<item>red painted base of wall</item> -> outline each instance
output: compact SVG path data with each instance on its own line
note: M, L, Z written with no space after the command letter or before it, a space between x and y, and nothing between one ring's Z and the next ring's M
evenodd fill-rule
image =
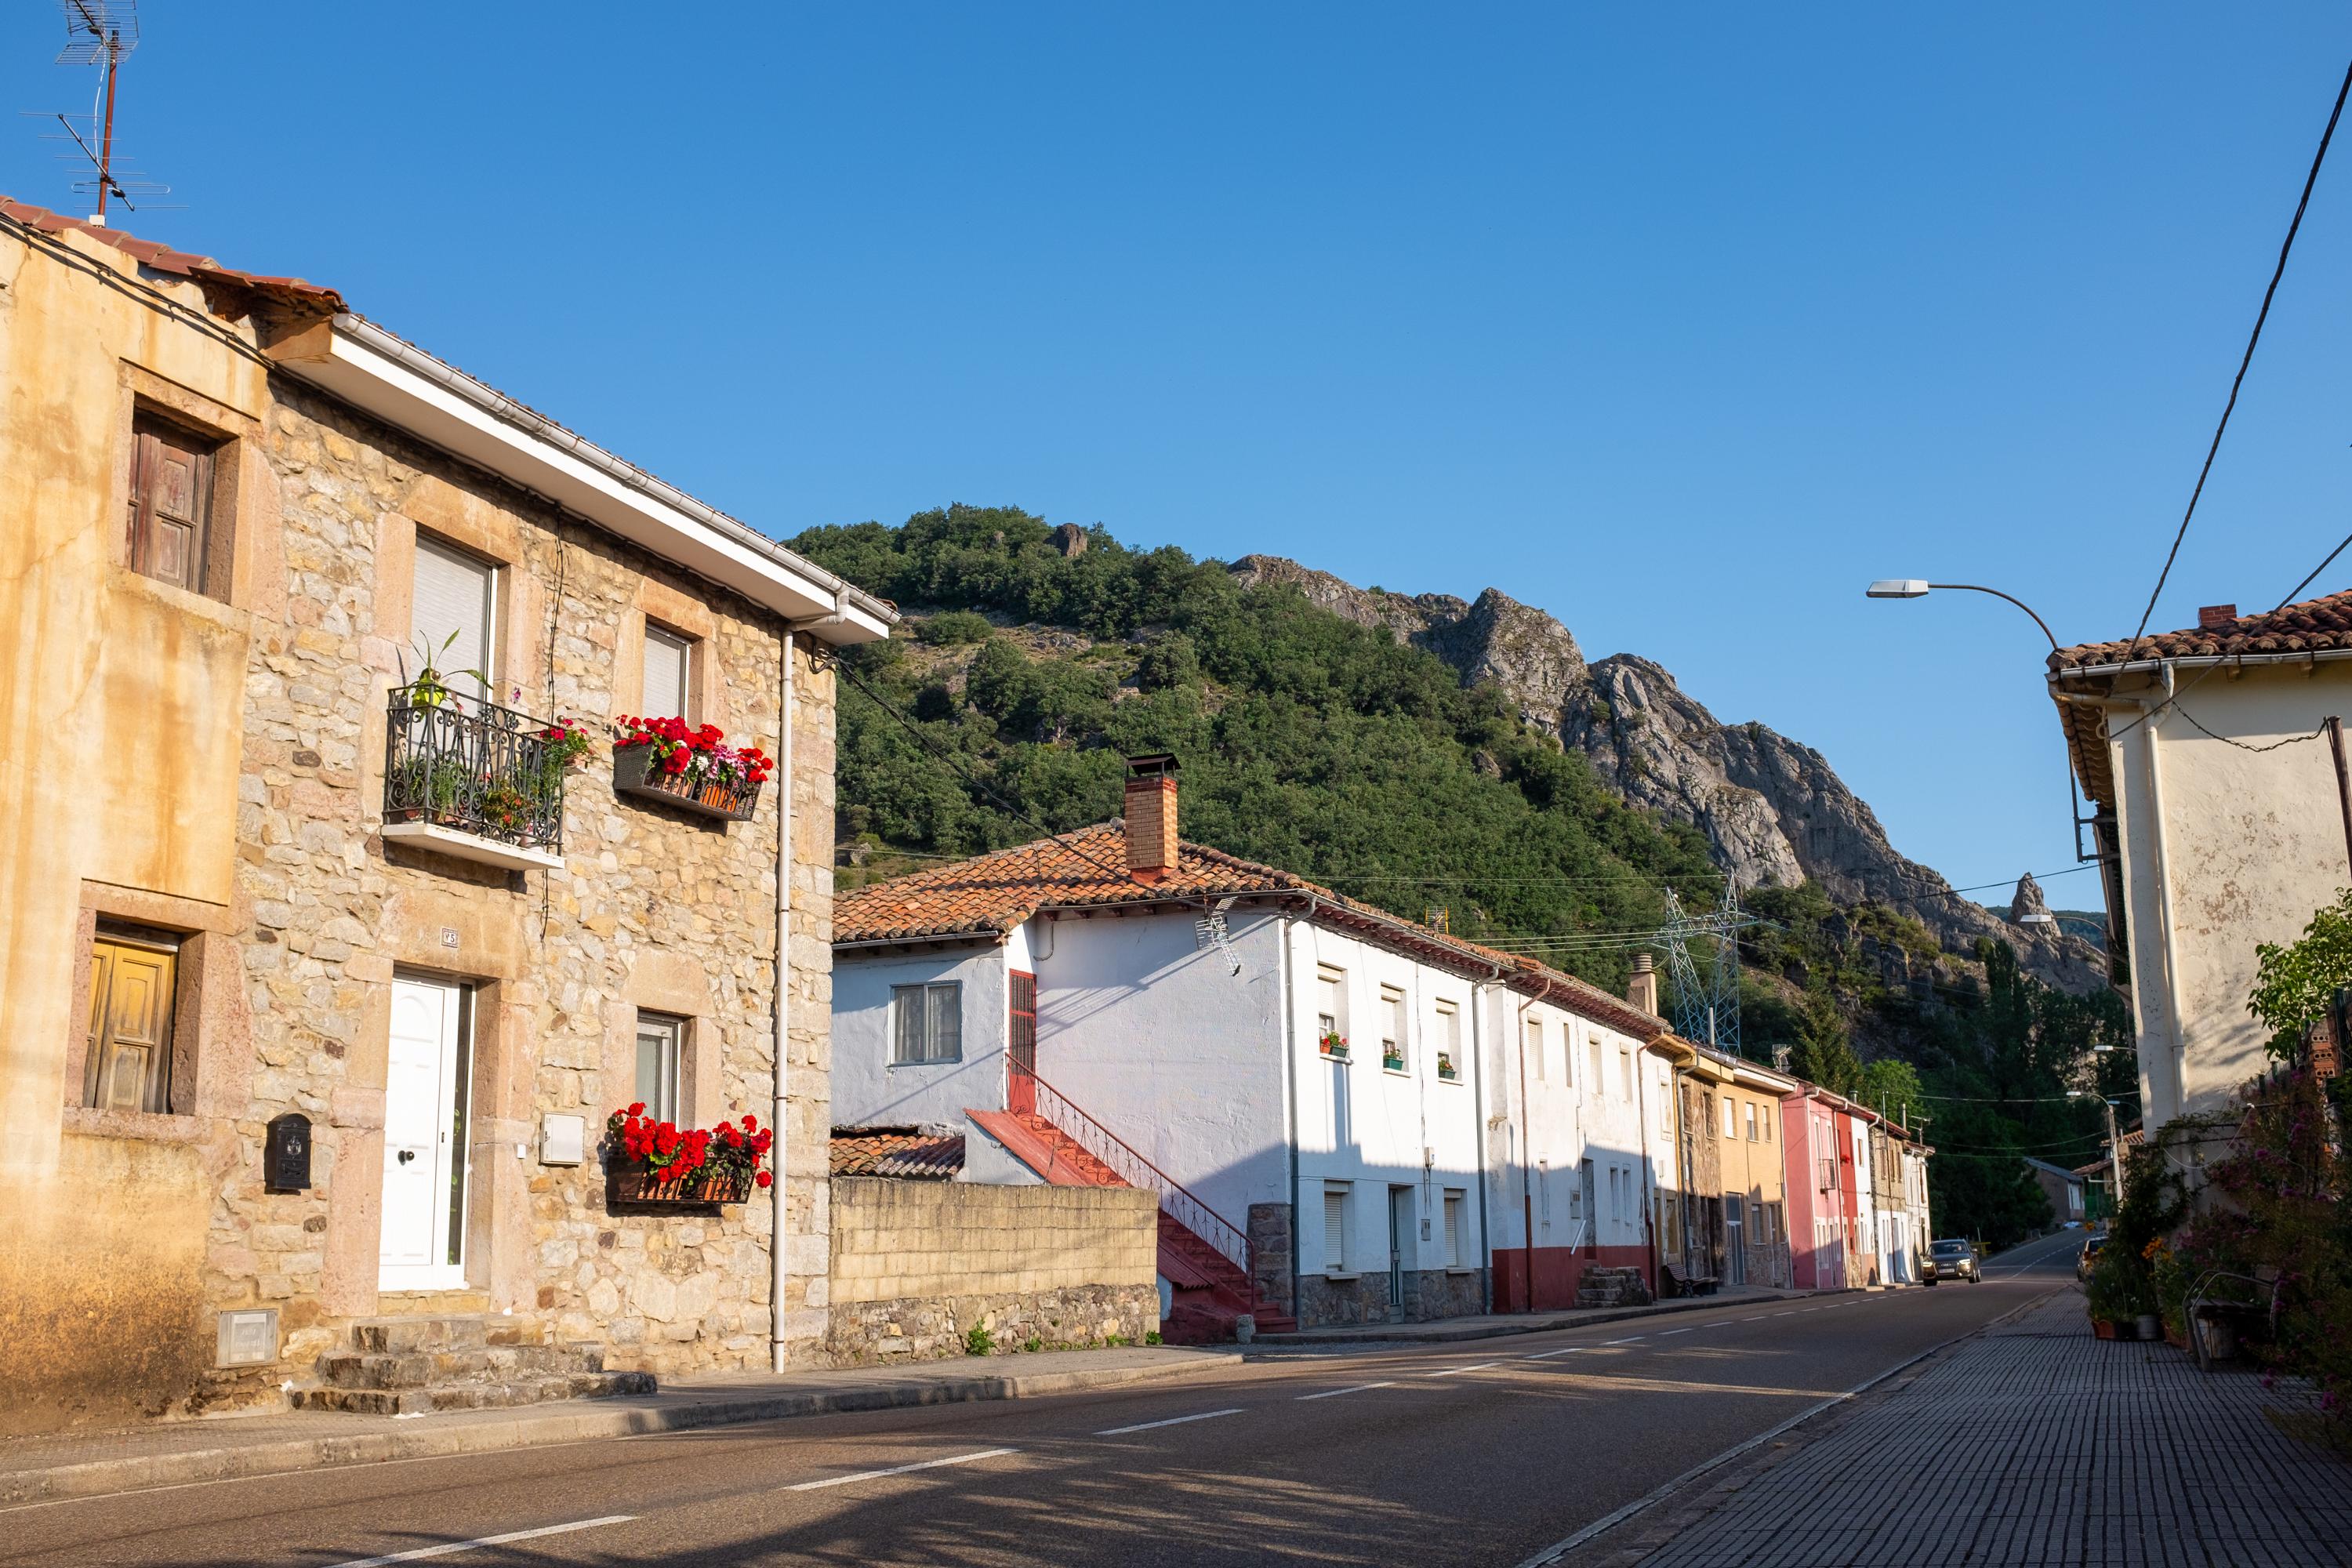
M1494 1256L1494 1302L1496 1312L1566 1310L1575 1307L1578 1288L1584 1269L1595 1266L1638 1268L1654 1293L1656 1283L1646 1246L1604 1246L1595 1250L1538 1247L1534 1251L1534 1300L1528 1300L1528 1251L1517 1248L1497 1249Z

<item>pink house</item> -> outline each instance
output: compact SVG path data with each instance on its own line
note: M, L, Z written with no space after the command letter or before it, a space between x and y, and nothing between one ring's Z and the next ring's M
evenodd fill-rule
M1793 1283L1798 1289L1843 1289L1848 1286L1847 1259L1857 1242L1855 1176L1852 1161L1853 1119L1847 1101L1810 1085L1782 1100L1789 1237Z

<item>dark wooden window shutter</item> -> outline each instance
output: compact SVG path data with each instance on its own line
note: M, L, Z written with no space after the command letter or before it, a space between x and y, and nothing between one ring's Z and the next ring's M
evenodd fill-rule
M173 1016L176 1007L180 951L171 938L101 930L92 945L89 1027L85 1069L84 1103L100 1109L163 1113L170 1109Z
M213 456L194 438L157 422L141 420L135 426L136 444L130 523L130 564L141 574L196 592L203 592Z

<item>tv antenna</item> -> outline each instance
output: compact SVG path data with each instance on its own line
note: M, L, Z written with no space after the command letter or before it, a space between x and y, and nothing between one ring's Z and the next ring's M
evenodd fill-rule
M58 112L52 115L79 151L63 156L72 163L87 162L92 174L73 183L76 192L95 191L98 209L89 221L104 227L110 199L120 201L126 210L136 210L131 198L169 194L170 187L143 179L121 165L115 145L115 122L119 73L122 61L138 47L139 26L136 0L59 0L68 28L68 41L58 58L58 64L103 65L91 110L85 118Z

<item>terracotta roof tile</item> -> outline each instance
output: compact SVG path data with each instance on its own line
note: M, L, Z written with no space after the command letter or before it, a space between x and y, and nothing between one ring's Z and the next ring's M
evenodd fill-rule
M2274 612L2242 616L2212 626L2153 634L2141 637L2135 652L2131 639L2077 645L2053 652L2047 662L2053 674L2122 662L2127 652L2134 660L2328 651L2352 648L2352 590L2287 605Z
M1323 918L1392 948L1464 967L1496 972L1513 986L1647 1040L1668 1031L1667 1024L1595 985L1528 959L1417 926L1297 876L1191 842L1181 842L1174 875L1152 884L1118 872L1126 858L1125 826L1115 821L852 890L835 902L834 934L835 944L872 944L958 937L1001 937L1044 910L1192 902L1230 895L1297 895L1317 900Z
M320 316L341 313L348 308L339 291L296 278L251 274L226 267L208 257L183 251L0 195L0 216L43 233L78 232L120 250L152 270L188 278L204 287L212 310L233 320L250 314L256 302L264 301L296 313Z
M961 1171L965 1156L965 1135L939 1129L899 1127L835 1129L830 1139L830 1174L834 1176L873 1176L933 1180L950 1180Z

